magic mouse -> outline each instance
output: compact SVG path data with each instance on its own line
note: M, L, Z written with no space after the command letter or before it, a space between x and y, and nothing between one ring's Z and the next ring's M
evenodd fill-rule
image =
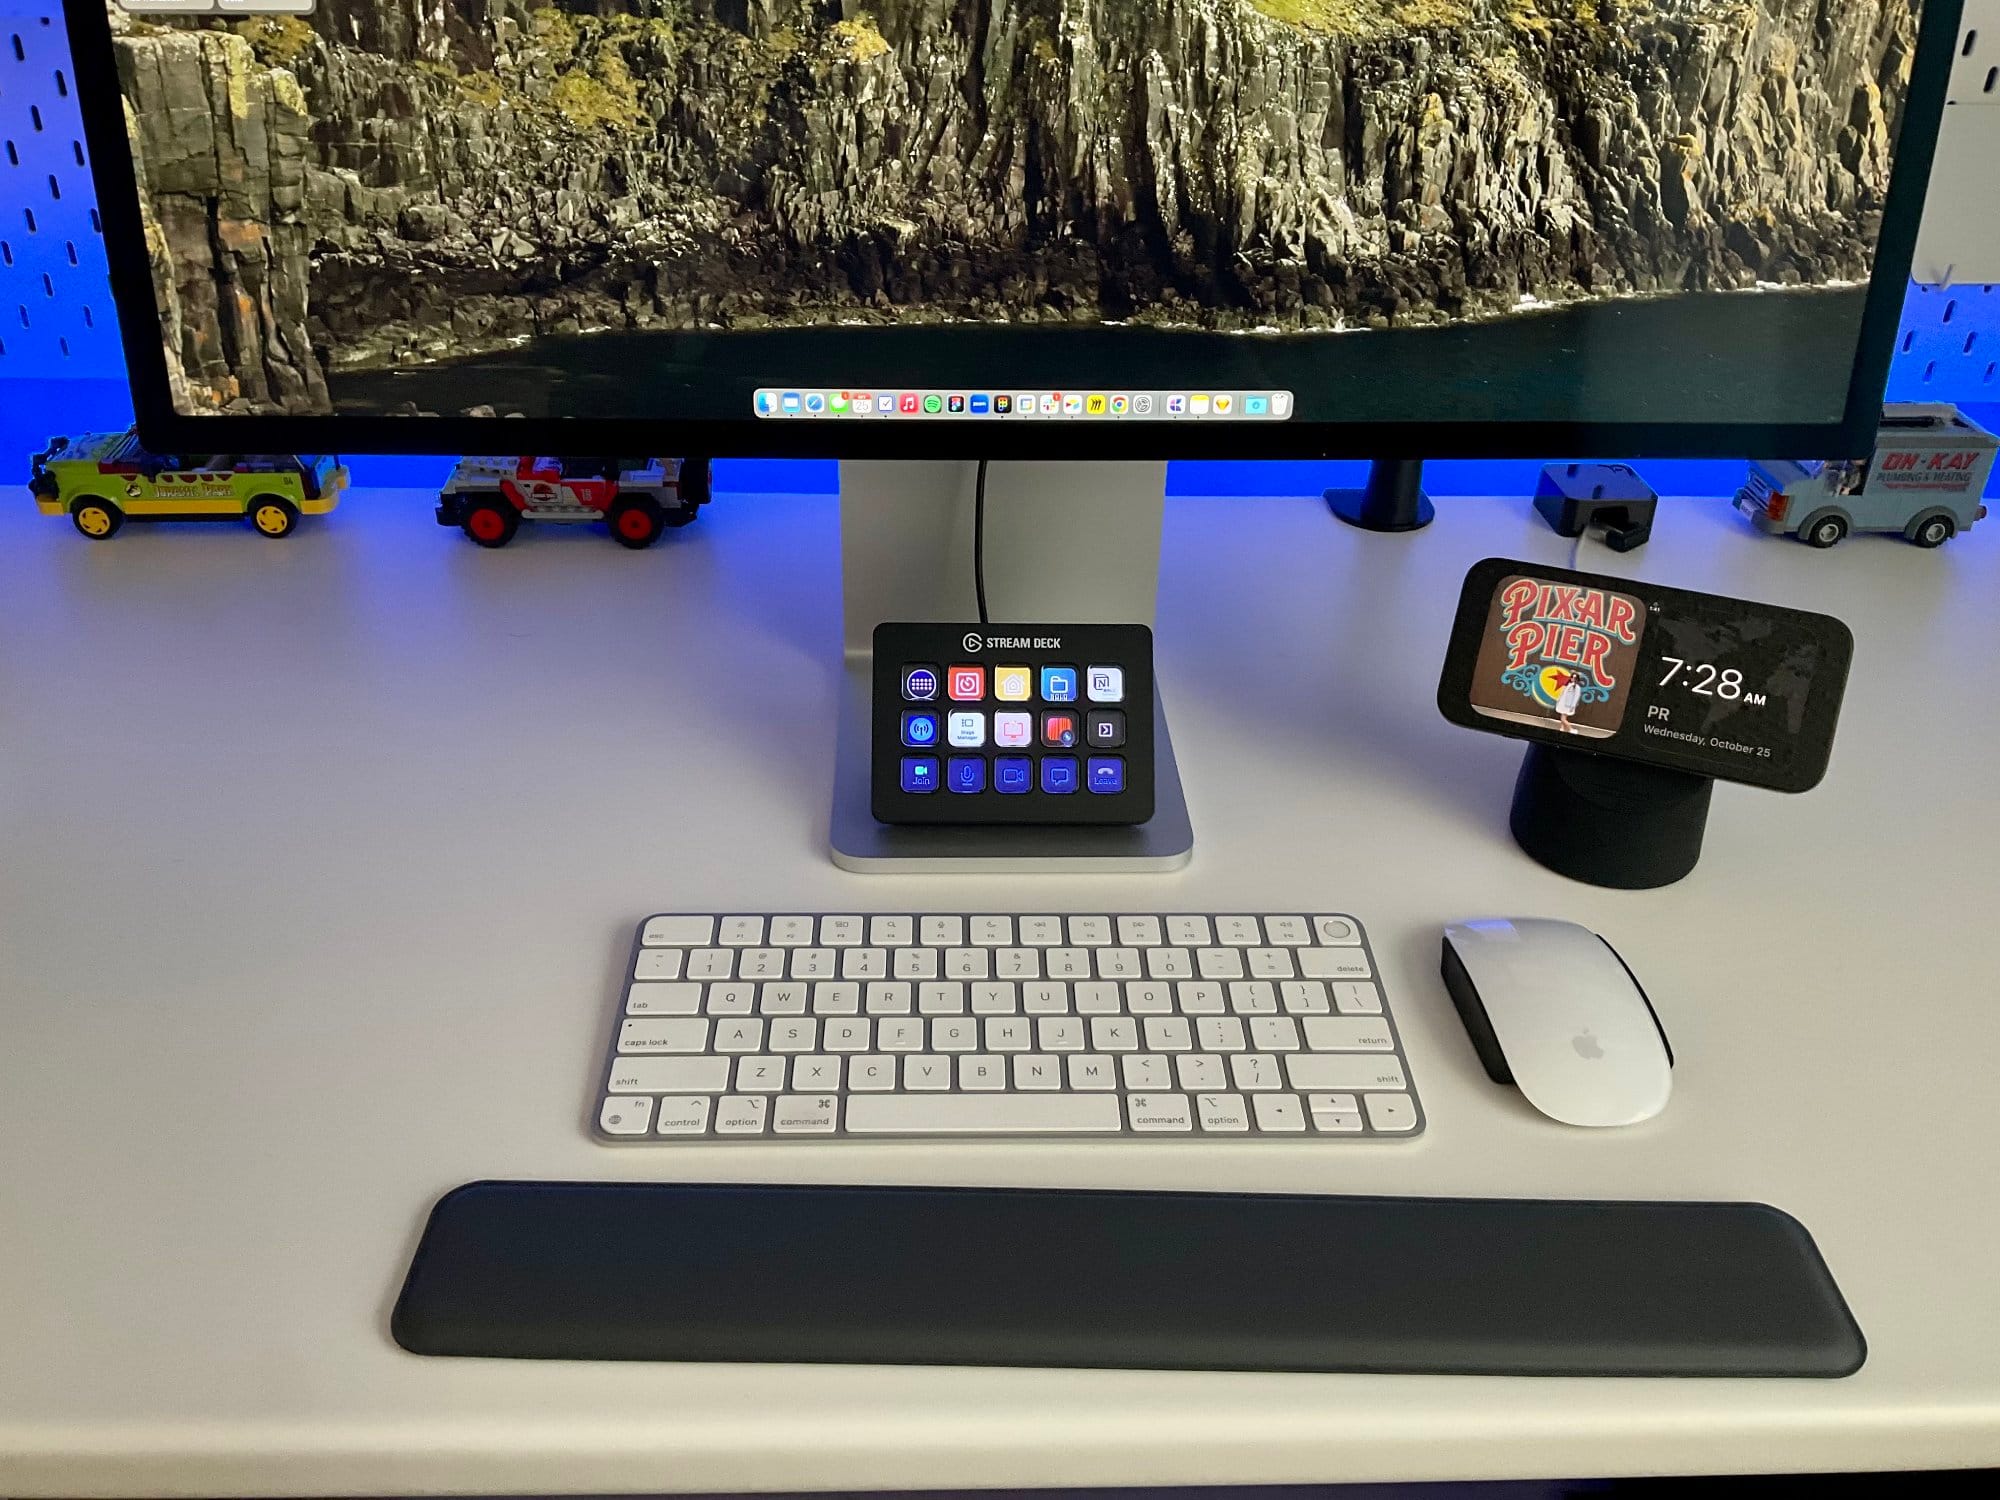
M1621 958L1601 937L1580 925L1545 918L1479 919L1446 926L1440 972L1488 1075L1497 1083L1515 1085L1530 1104L1552 1119L1576 1126L1603 1127L1635 1124L1659 1114L1671 1095L1672 1051L1648 997Z

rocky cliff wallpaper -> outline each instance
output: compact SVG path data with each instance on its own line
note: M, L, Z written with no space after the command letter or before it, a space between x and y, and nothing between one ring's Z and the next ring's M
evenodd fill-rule
M1842 405L1915 42L1917 0L319 0L311 15L190 20L110 14L176 400L183 411L747 415L755 384L1162 384L1161 377L1297 390L1301 417L1832 420Z

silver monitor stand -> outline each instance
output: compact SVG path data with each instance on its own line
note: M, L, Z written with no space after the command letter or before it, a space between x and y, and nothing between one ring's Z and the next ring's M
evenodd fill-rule
M881 873L1132 872L1178 870L1191 857L1193 836L1155 673L1155 814L1147 824L1127 827L915 827L878 824L870 812L870 723L873 627L884 621L977 622L973 559L976 464L967 461L844 461L840 464L844 676L830 832L831 858L844 870ZM988 465L983 568L992 623L1146 623L1154 622L1166 464L1162 462L1022 461Z

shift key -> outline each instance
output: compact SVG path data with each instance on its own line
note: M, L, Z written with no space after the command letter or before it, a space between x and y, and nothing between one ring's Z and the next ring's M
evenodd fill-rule
M608 1091L614 1093L695 1094L720 1092L727 1087L730 1059L725 1056L621 1056L615 1059L610 1072Z
M1283 1055L1291 1084L1295 1090L1407 1090L1408 1083L1400 1061L1395 1058L1365 1053L1289 1053Z

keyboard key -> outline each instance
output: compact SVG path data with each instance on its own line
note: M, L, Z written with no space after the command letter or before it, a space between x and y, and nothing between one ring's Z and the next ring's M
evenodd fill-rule
M964 943L964 922L962 916L923 916L919 923L920 943L936 949Z
M1315 1016L1306 1018L1304 1032L1308 1047L1316 1051L1392 1051L1394 1044L1387 1022L1377 1019Z
M866 984L864 992L864 1002L866 1013L872 1016L909 1014L912 1009L914 992L911 983L899 981L877 981Z
M971 1012L976 1015L1011 1015L1018 1011L1018 989L1014 983L1003 981L985 981L971 985Z
M1230 980L1243 978L1246 973L1241 950L1234 948L1204 948L1196 950L1195 958L1198 971L1205 980Z
M799 1091L833 1091L839 1089L843 1075L844 1057L821 1054L795 1057L792 1061L792 1088Z
M933 1016L963 1013L966 1007L965 986L957 981L933 981L918 986L918 1010L920 1014Z
M1174 1059L1176 1075L1180 1088L1184 1090L1220 1090L1228 1087L1228 1080L1223 1057L1204 1053L1185 1053L1176 1055Z
M915 923L911 917L896 915L878 915L869 919L869 943L887 948L908 946L915 941Z
M896 1086L897 1062L896 1057L879 1054L862 1054L848 1059L847 1076L848 1090L855 1092L880 1092L893 1090Z
M995 948L1012 944L1014 940L1013 920L1010 916L990 915L986 916L975 916L970 919L970 942L976 946Z
M1401 1062L1392 1055L1357 1053L1327 1053L1301 1052L1287 1054L1284 1061L1293 1088L1301 1090L1343 1090L1376 1089L1400 1091L1408 1088Z
M671 1095L658 1099L655 1115L655 1133L664 1136L698 1136L706 1133L713 1102L708 1095Z
M1287 1014L1326 1014L1331 1008L1326 983L1319 981L1294 981L1280 982L1279 990L1281 1005Z
M779 916L771 919L769 941L774 946L787 948L813 945L816 925L813 918L806 916Z
M873 1022L865 1018L829 1019L823 1025L823 1046L829 1052L864 1052L871 1049Z
M893 951L892 970L895 979L913 981L933 980L937 978L940 960L939 951L933 948L916 947L912 948L898 948Z
M1075 1010L1081 1015L1113 1015L1122 1013L1122 998L1118 984L1110 981L1089 981L1074 985Z
M830 979L835 975L836 957L834 950L824 947L809 947L792 950L790 977L797 979Z
M698 1012L703 988L699 983L683 982L679 983L635 983L628 987L626 1010L629 1015L690 1015Z
M1023 944L1040 948L1061 945L1064 941L1062 918L1054 916L1024 916L1019 919L1019 941Z
M1249 1115L1244 1096L1236 1093L1204 1093L1196 1096L1196 1105L1202 1129L1207 1132L1220 1133L1243 1133L1249 1130Z
M694 949L688 953L684 970L686 977L694 979L728 979L733 977L736 954L735 950L714 948Z
M1375 1130L1387 1133L1398 1133L1413 1130L1416 1125L1416 1115L1413 1101L1408 1094L1400 1093L1368 1093L1364 1097L1369 1123Z
M727 1094L718 1101L715 1116L715 1127L718 1135L755 1135L764 1133L769 1113L769 1102L767 1097L756 1095Z
M805 983L795 981L765 982L759 988L758 1013L765 1015L799 1015L805 1013L807 1007L808 989Z
M985 1047L990 1052L1025 1052L1032 1046L1031 1023L1027 1018L1005 1017L986 1020L984 1024Z
M614 1095L604 1099L600 1111L600 1126L608 1134L624 1136L645 1135L650 1131L655 1102L650 1096L626 1096Z
M1124 986L1124 1002L1127 1013L1135 1015L1164 1015L1173 1013L1173 996L1170 984L1159 981L1127 981Z
M641 950L635 961L633 979L640 981L667 981L682 978L686 955L682 949Z
M1193 962L1189 949L1182 947L1159 947L1144 950L1145 967L1149 977L1156 980L1169 980L1188 979L1193 977Z
M1170 1063L1166 1057L1152 1054L1131 1054L1119 1059L1125 1089L1152 1092L1172 1089L1173 1083Z
M1225 1008L1224 993L1220 984L1212 981L1189 981L1176 984L1176 998L1179 1010L1186 1015L1210 1015L1222 1013Z
M1345 1134L1360 1133L1363 1128L1362 1116L1358 1113L1313 1111L1311 1118L1315 1130L1324 1133Z
M642 929L642 945L649 947L672 946L706 946L714 942L715 924L713 916L662 915L649 918Z
M903 1081L905 1090L922 1091L941 1091L950 1089L952 1080L952 1058L946 1057L912 1055L903 1059Z
M1284 1086L1277 1058L1266 1054L1254 1053L1233 1054L1229 1059L1231 1075L1236 1088L1246 1091L1276 1089Z
M1361 941L1360 929L1353 919L1342 916L1317 916L1311 919L1314 930L1320 943L1328 945L1359 945Z
M1165 924L1166 936L1169 943L1185 948L1191 948L1210 945L1213 940L1208 917L1200 915L1168 916Z
M987 1092L1005 1089L1008 1075L1007 1058L990 1054L964 1054L957 1058L958 1085L962 1090Z
M1357 948L1328 948L1301 949L1298 955L1300 972L1304 977L1334 980L1359 980L1369 978L1372 971L1365 953Z
M787 1072L785 1058L770 1056L744 1056L737 1060L734 1086L739 1093L771 1093L783 1091Z
M1265 916L1263 922L1267 942L1274 945L1307 946L1313 942L1312 926L1304 916L1291 915Z
M1084 1020L1074 1017L1043 1017L1036 1022L1038 1043L1042 1050L1052 1052L1081 1051L1084 1045Z
M969 1018L941 1018L931 1021L931 1049L937 1052L970 1052L978 1046L977 1021Z
M859 916L823 916L820 922L819 941L822 946L837 947L854 947L863 943L865 936L865 920Z
M745 979L781 979L785 973L787 950L767 947L744 948L739 954L737 969L739 976Z
M1001 979L1034 979L1040 977L1040 950L1020 947L999 948L994 955L994 974Z
M1196 1020L1196 1032L1200 1048L1205 1051L1214 1052L1244 1051L1247 1045L1243 1021L1235 1016L1201 1017Z
M854 1015L859 1013L861 989L858 983L851 981L821 981L814 983L812 990L812 1012L817 1015Z
M1145 1043L1148 1050L1158 1052L1173 1052L1190 1050L1193 1046L1192 1022L1181 1016L1147 1016L1142 1023Z
M1273 1052L1298 1050L1301 1044L1298 1023L1288 1016L1259 1016L1249 1020L1248 1027L1251 1046L1258 1051Z
M1294 976L1295 971L1290 950L1284 948L1264 947L1254 947L1247 950L1247 956L1249 971L1253 978L1267 980L1288 979Z
M1134 1051L1138 1045L1138 1022L1130 1017L1093 1017L1089 1023L1091 1046L1094 1051Z
M623 1052L706 1052L708 1048L708 1022L699 1018L679 1018L675 1015L629 1021L618 1028L618 1051Z
M1127 1094L1126 1103L1131 1129L1136 1132L1189 1132L1194 1127L1187 1096L1175 1093Z
M819 1021L809 1018L798 1020L787 1020L773 1023L770 1030L770 1050L775 1053L811 1052L817 1049Z
M868 1095L851 1098L847 1106L847 1131L852 1135L882 1134L1114 1133L1121 1127L1117 1097L1033 1092L941 1095Z
M773 1131L778 1134L832 1134L836 1127L839 1100L831 1094L815 1095L784 1095L779 1098L773 1117Z
M905 1019L885 1019L879 1024L877 1032L877 1044L884 1052L909 1052L923 1050L924 1024L920 1019Z
M720 1053L731 1054L761 1051L765 1022L760 1019L720 1020L715 1026L714 1050Z
M1062 1087L1062 1059L1043 1053L1021 1053L1012 1058L1013 1087L1018 1090L1055 1091Z
M1314 1113L1334 1113L1359 1114L1361 1110L1360 1096L1350 1092L1333 1093L1312 1093L1307 1096L1308 1108Z
M865 947L851 947L842 952L840 970L843 978L861 980L881 979L888 974L888 955L885 949Z
M1140 977L1142 971L1142 963L1138 950L1128 947L1111 947L1096 949L1097 972L1101 979L1124 979Z
M615 1093L669 1093L718 1092L727 1087L730 1063L726 1057L706 1055L702 1056L663 1056L619 1057L610 1072L609 1089Z
M1274 1014L1278 1007L1275 989L1270 981L1258 980L1230 981L1228 990L1232 1012L1241 1015Z
M1298 1097L1289 1093L1259 1093L1250 1096L1254 1109L1258 1130L1269 1133L1297 1133L1305 1130L1305 1119Z
M1043 950L1044 973L1050 978L1067 979L1088 979L1092 976L1091 949L1073 946Z
M1383 1008L1379 989L1373 983L1345 982L1332 985L1334 1005L1342 1015L1357 1014L1380 1014Z
M1257 917L1245 915L1218 916L1215 920L1216 940L1221 946L1244 947L1260 944L1264 941Z
M711 1016L726 1016L749 1015L754 1011L757 989L755 983L739 982L709 984L704 1003L704 1011Z
M1091 1054L1072 1054L1067 1057L1065 1063L1070 1089L1080 1091L1102 1091L1115 1089L1117 1084L1114 1058Z
M1070 985L1062 981L1037 981L1022 985L1022 1001L1025 1012L1032 1015L1065 1015L1070 1009Z
M1164 930L1159 917L1150 915L1126 915L1116 919L1117 943L1131 947L1159 945L1165 941Z
M944 957L944 972L950 978L956 980L975 980L989 978L991 953L988 949L959 947L946 950Z
M1111 920L1104 916L1071 916L1068 920L1068 939L1071 947L1086 948L1107 945L1113 941Z

